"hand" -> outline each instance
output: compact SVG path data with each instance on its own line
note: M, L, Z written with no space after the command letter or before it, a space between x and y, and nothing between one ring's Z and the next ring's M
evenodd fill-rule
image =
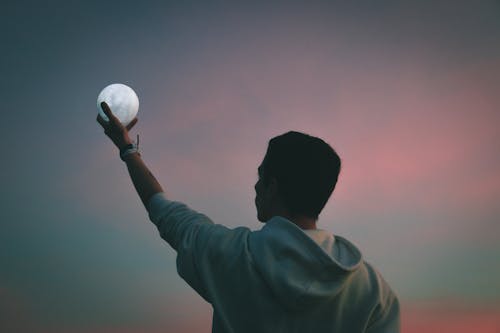
M138 120L136 116L127 126L123 126L119 120L113 115L111 110L105 102L101 102L101 107L106 116L108 117L109 121L105 121L99 113L97 117L97 122L102 126L106 135L110 138L117 148L121 150L123 148L127 145L132 143L128 133L131 128L136 124Z

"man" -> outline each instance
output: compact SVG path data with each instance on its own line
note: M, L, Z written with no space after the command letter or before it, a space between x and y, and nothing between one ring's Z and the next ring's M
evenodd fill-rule
M347 333L368 332L399 332L399 304L396 296L378 272L363 260L360 251L346 239L316 228L318 216L334 189L340 170L340 159L333 149L321 139L297 132L289 132L270 140L267 152L259 170L259 179L255 186L258 220L266 224L261 230L253 231L243 227L231 229L215 224L207 217L178 202L168 200L161 187L142 160L127 132L136 124L137 118L124 128L104 102L101 107L110 120L106 122L99 115L97 120L105 130L106 134L120 150L120 156L126 163L133 183L153 222L157 226L161 236L177 251L177 268L180 276L208 302L214 307L212 332L343 332Z

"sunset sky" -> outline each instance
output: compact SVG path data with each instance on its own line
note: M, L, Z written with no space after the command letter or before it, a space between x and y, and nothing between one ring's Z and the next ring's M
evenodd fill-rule
M1 129L3 145L0 224L0 332L148 332L211 332L211 308L175 272L175 252L160 238L136 194L116 150L95 120L97 95L103 87L116 81L133 87L140 99L139 121L131 135L140 134L141 155L172 199L182 201L223 225L260 228L253 202L257 170L270 138L293 129L323 138L341 155L343 166L337 188L319 219L318 227L346 237L359 246L366 260L374 264L397 293L403 305L403 332L500 332L500 312L500 3L496 1L378 1L149 1L6 1L0 8L0 93L3 99Z

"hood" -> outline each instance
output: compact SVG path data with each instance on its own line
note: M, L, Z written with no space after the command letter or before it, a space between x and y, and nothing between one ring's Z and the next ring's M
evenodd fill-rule
M356 271L362 261L361 253L354 245L342 237L335 236L332 252L328 253L308 236L296 225L287 219L279 216L275 216L267 222L265 226L260 230L252 233L249 240L250 251L255 264L258 271L283 306L291 310L302 308L307 305L331 299L342 289L351 274Z

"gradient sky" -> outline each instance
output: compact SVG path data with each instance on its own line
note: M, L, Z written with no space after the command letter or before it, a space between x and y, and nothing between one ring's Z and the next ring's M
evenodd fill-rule
M500 304L500 5L498 1L382 1L373 2L323 1L253 1L243 4L232 1L155 1L138 3L121 1L3 1L0 11L0 93L3 100L1 129L4 146L1 177L0 288L0 330L24 332L210 332L211 309L175 272L175 253L159 237L135 193L119 156L96 122L96 97L104 86L118 81L132 86L140 98L139 122L133 134L140 133L142 156L173 199L183 201L224 225L260 228L253 203L253 187L269 138L293 129L324 138L337 150L344 163L337 189L320 217L319 226L351 239L380 271L400 296L404 306L405 331L451 331L499 332Z

